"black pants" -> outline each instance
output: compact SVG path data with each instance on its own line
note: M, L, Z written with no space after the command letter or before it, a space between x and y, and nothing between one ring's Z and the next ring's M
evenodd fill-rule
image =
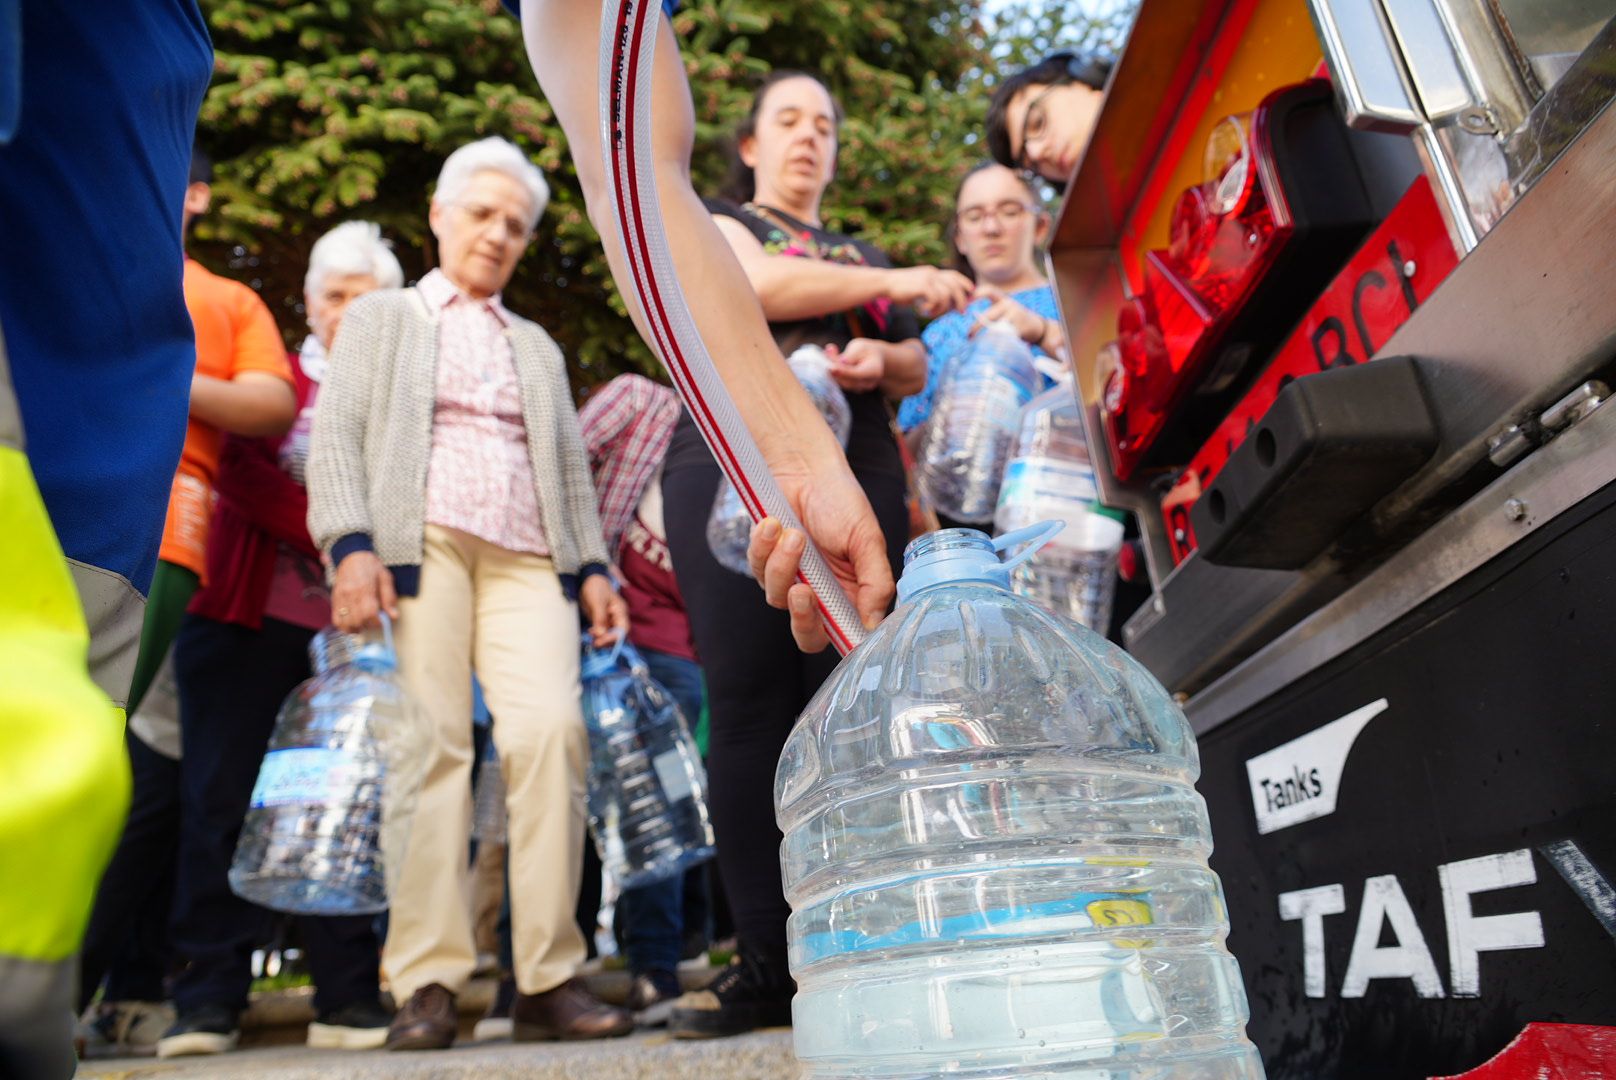
M810 656L799 651L790 632L788 613L768 607L756 581L723 568L711 555L705 531L721 474L715 463L665 473L663 491L668 545L706 679L710 719L708 770L711 812L717 843L717 861L742 949L775 963L785 962L788 906L783 894L778 854L782 835L775 823L773 792L776 768L786 737L803 708L839 662L834 649ZM883 531L895 573L899 570L908 528L902 475L859 476Z
M126 728L126 744L132 772L131 809L118 845L102 878L80 956L79 1012L90 1002L104 977L106 1001L159 1001L167 998L163 983L171 959L166 930L172 893L180 809L179 790L180 764L158 753Z
M268 618L260 631L188 615L175 641L175 676L179 688L183 749L180 785L180 834L171 927L171 941L188 966L175 981L174 1000L181 1013L208 1004L244 1009L250 983L250 953L267 938L268 912L234 895L228 884L228 869L278 710L290 691L311 674L306 650L313 631ZM368 916L301 918L297 922L316 989L315 1008L322 1015L378 996L379 944Z

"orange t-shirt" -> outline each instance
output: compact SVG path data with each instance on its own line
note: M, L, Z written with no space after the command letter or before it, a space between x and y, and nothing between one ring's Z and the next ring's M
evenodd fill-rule
M283 341L272 314L255 292L245 284L214 274L189 257L184 264L183 292L196 334L197 373L229 381L241 372L257 371L275 375L291 383L292 375ZM208 529L214 500L213 486L224 432L191 416L181 458L174 480L159 558L191 569L201 577L204 572Z

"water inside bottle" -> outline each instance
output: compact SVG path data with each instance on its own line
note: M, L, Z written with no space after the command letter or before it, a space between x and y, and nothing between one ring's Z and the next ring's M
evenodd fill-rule
M1028 552L1001 560L1000 551L1033 538L1037 527L993 541L975 530L949 530L923 537L909 547L898 609L844 662L811 702L788 739L776 783L793 973L800 987L794 1006L796 1051L812 1077L1010 1076L1256 1078L1262 1068L1243 1032L1247 1006L1236 962L1223 946L1228 924L1220 884L1207 864L1211 840L1203 801L1192 787L1200 765L1184 714L1142 666L1099 636L1010 592L1009 579Z
M715 842L705 800L705 775L689 726L671 695L654 681L633 647L620 640L614 649L587 651L582 667L583 699L591 749L588 801L590 828L604 867L624 889L666 879L712 856Z
M244 898L277 911L318 915L375 913L384 910L404 850L428 740L425 722L398 681L392 647L328 628L315 636L309 650L317 674L295 689L282 707L254 788L228 877L233 891Z

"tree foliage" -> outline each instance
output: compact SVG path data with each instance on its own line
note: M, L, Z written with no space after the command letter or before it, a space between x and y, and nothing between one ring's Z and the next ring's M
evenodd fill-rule
M513 309L545 325L575 360L575 378L592 384L625 369L656 371L654 362L623 313L567 155L565 140L527 62L518 22L489 0L202 0L216 50L215 76L202 111L198 138L215 160L215 211L199 224L191 249L214 268L251 282L270 303L291 343L304 333L301 284L309 247L328 227L356 216L375 220L395 243L409 279L433 265L433 241L426 223L427 200L444 156L469 140L500 134L524 148L552 181L552 203L505 299ZM1071 38L1102 43L1118 0L1062 0L984 5L983 0L689 0L675 19L699 122L693 169L699 190L713 191L725 169L727 134L744 113L757 80L773 67L799 68L823 76L846 108L839 172L824 205L827 224L883 246L899 264L944 260L943 231L956 178L980 156L980 124L997 70Z

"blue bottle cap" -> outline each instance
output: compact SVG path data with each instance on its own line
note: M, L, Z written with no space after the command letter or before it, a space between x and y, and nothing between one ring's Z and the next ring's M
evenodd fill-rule
M981 530L964 528L943 530L917 538L906 548L904 570L897 584L898 601L905 602L924 589L937 585L975 582L993 585L1008 590L1011 571L1055 537L1066 526L1063 521L1049 520L993 538ZM1009 558L1001 558L1004 552L1019 545L1025 545Z

